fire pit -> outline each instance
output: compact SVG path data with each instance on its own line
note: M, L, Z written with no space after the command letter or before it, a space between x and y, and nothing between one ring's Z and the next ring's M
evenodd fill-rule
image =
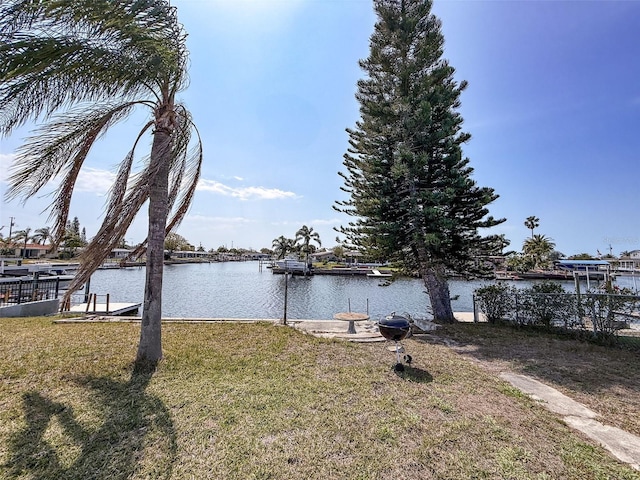
M403 360L408 364L410 364L413 358L409 355L405 355L401 360L400 354L404 352L404 348L399 342L407 337L411 331L411 325L409 319L403 316L396 315L393 313L378 321L379 330L382 336L387 340L395 342L394 349L396 356L396 363L394 366L394 371L404 371Z

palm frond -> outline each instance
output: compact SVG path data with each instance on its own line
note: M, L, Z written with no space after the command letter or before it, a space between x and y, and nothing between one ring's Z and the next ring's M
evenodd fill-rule
M54 247L58 245L64 234L73 190L79 173L90 150L96 140L113 124L127 117L136 102L132 102L121 105L104 105L94 106L89 110L76 110L57 117L56 121L40 129L18 149L16 161L10 170L9 187L5 195L9 199L22 197L24 201L34 195L47 183L58 176L62 176L63 180L54 195L54 200L50 206L50 219L54 219Z
M123 200L122 206L117 217L106 216L98 232L87 246L81 256L79 268L62 301L64 305L74 292L78 290L93 274L112 250L116 247L124 236L131 223L147 199L149 190L141 189L132 189Z
M138 102L129 102L118 105L109 104L93 105L86 109L79 108L58 116L51 122L35 131L17 151L16 161L9 171L9 188L6 195L9 200L20 197L27 199L34 195L49 181L65 172L77 160L83 161L94 142L114 124L126 118Z
M175 230L180 224L187 212L196 191L200 176L203 157L202 141L198 131L189 113L184 107L180 106L177 110L181 119L177 121L178 128L174 131L174 143L175 147L172 152L172 163L173 167L169 193L169 202L170 212L165 231L167 234ZM141 258L146 249L147 237L127 256L127 259ZM198 140L194 147L186 151L191 138L191 131L195 132Z
M176 139L176 144L180 146L180 154L183 160L179 173L175 178L175 182L171 193L170 206L171 212L166 231L174 231L184 218L195 193L199 181L203 157L202 141L196 127L189 113L184 106L180 105L176 109L178 120L175 133ZM191 131L195 132L197 139L195 146L189 151L187 149L191 139Z
M129 100L169 85L174 92L184 86L187 54L184 42L186 38L172 8L160 0L127 1L91 0L8 0L0 4L0 134L9 134L15 127L41 115L47 116L63 106L85 101L92 101L109 96Z
M196 191L200 176L203 156L202 144L200 140L190 153L185 172L183 184L181 191L181 196L168 222L166 232L174 231L184 218L187 212Z

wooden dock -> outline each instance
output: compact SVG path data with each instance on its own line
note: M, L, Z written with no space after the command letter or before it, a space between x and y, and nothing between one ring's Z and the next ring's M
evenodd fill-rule
M91 314L102 314L116 316L131 314L129 315L137 315L138 311L142 304L143 303L126 303L110 302L110 294L105 294L101 295L94 293L89 293L85 298L86 302L75 305L70 305L70 301L60 309L64 312ZM104 303L98 303L98 297L104 297Z
M99 303L91 302L89 303L84 303L72 306L66 311L73 313L99 314L112 315L117 316L122 315L137 314L138 311L142 304L143 303L118 303L114 302L110 303Z

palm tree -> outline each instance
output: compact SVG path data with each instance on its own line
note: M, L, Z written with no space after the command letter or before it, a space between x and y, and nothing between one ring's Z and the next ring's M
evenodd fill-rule
M10 173L7 199L22 198L25 202L56 176L62 179L50 208L54 221L53 246L57 246L64 234L75 182L92 146L112 125L125 119L138 107L149 111L149 119L132 139L132 148L122 162L111 190L102 225L85 250L78 273L65 298L81 286L120 242L138 212L148 200L148 235L146 241L146 280L138 360L155 362L161 358L161 303L164 237L180 224L192 199L200 173L202 150L199 136L195 148L190 148L190 140L196 131L187 108L176 100L176 94L186 87L188 54L185 43L186 34L177 19L176 9L163 0L3 0L0 6L0 135L10 135L13 130L30 120L44 119L46 123L18 149L16 161ZM139 172L133 168L136 149L145 135L151 135L151 150Z
M533 238L533 230L539 226L539 218L535 216L530 216L525 220L524 224L527 228L531 230L531 234Z
M28 241L32 239L31 234L32 228L28 227L23 230L22 230L15 232L14 236L14 240L24 242L23 253L23 257L27 258L27 247Z
M295 243L297 243L302 240L301 250L305 255L306 263L309 264L309 255L311 251L312 246L310 244L311 240L315 241L321 247L320 235L316 232L314 232L312 227L310 228L304 225L296 232Z
M542 268L547 267L550 261L550 257L554 250L555 244L552 239L549 238L544 235L536 234L524 241L523 248L523 253L527 256L531 258L535 268Z
M277 259L282 259L290 252L295 251L295 240L286 238L282 235L272 241L272 246L277 257Z
M41 227L43 228L36 229L32 238L33 241L41 245L45 245L52 240L52 236L51 231L49 227Z

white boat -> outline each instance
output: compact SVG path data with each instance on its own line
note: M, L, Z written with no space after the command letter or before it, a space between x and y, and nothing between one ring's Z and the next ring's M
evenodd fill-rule
M305 272L309 270L307 264L303 261L293 259L285 258L287 259L277 260L276 263L276 268L289 272Z
M379 278L392 277L392 274L390 273L383 273L376 269L371 269L371 273L368 273L367 276L370 277Z

